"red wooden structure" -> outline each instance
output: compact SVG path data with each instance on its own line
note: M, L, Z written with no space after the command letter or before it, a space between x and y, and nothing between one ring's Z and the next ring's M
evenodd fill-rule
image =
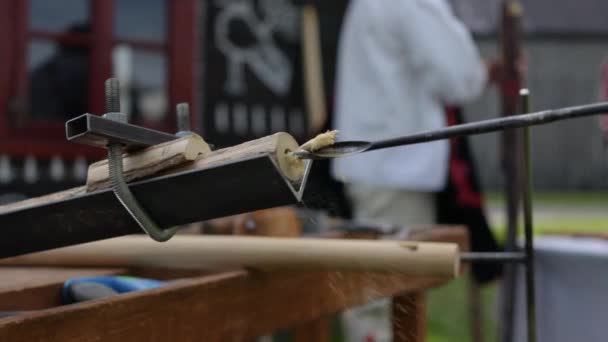
M0 153L16 158L28 156L44 159L58 155L68 159L79 156L96 157L102 152L65 142L63 120L41 120L27 112L32 67L36 59L43 58L41 50L56 48L58 44L65 46L80 46L88 49L88 82L74 86L87 88L87 112L101 114L104 108L103 81L114 73L112 59L113 50L118 46L126 46L134 51L133 65L139 63L137 55L162 61L164 68L158 68L163 82L161 86L167 97L164 117L151 123L143 120L136 123L164 130L171 130L175 126L173 108L179 102L186 101L196 108L197 104L195 100L197 47L196 32L200 1L192 0L171 1L167 0L143 1L107 0L65 0L52 2L36 0L6 0L0 2ZM68 26L75 23L86 24L88 32L69 32ZM146 32L146 28L153 25L139 25L155 18L156 32ZM56 16L59 20L47 20Z

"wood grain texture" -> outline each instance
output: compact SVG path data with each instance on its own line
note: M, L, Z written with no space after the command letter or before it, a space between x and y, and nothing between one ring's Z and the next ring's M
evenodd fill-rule
M317 319L300 324L295 327L294 332L293 342L331 342L331 317L322 317Z
M71 269L59 268L34 268L12 267L0 267L0 311L10 311L33 310L48 308L56 306L60 304L60 290L65 280L75 277L108 275L113 274L124 274L125 269L87 269L75 268Z
M301 180L304 170L304 163L298 159L290 158L288 152L297 150L299 145L293 137L286 133L281 132L268 136L250 141L234 146L215 151L196 161L194 164L175 169L173 172L177 172L187 170L204 168L210 165L218 165L245 158L249 158L265 154L270 154L277 163L279 167L286 177L292 181L296 182Z
M342 272L278 273L267 274L238 271L230 273L190 280L184 280L156 289L120 295L110 298L67 306L0 320L0 340L17 342L28 341L60 341L64 342L87 341L208 341L245 340L304 322L382 297L429 288L447 282L446 278L429 278Z
M103 341L244 341L282 329L310 324L315 326L321 323L320 317L327 317L345 309L380 298L409 293L416 293L449 281L445 278L411 277L392 274L377 274L361 272L302 272L264 273L237 271L207 276L168 270L169 277L193 276L197 278L176 281L162 288L126 294L110 298L51 309L0 320L0 341L60 341L64 342ZM141 270L131 270L126 274L157 276L164 274L162 270ZM431 241L442 241L442 234L428 234ZM466 238L466 231L455 227L455 232ZM33 291L31 295L52 295L49 291L43 293ZM31 274L36 272L27 268Z
M140 151L123 155L123 173L124 177L127 182L153 175L162 170L170 169L187 162L191 162L211 152L210 148L200 136L193 134L175 140L152 146ZM89 166L87 178L87 191L91 192L97 190L110 187L108 159L104 159Z
M301 235L302 229L302 224L298 218L293 207L280 207L268 209L206 221L204 223L204 234L229 235L233 234L240 235L275 236L288 237L297 237Z
M249 268L267 270L317 270L340 271L389 272L426 276L455 277L459 271L459 254L458 245L450 243L374 240L357 240L236 236L204 236L188 235L176 236L169 241L160 244L143 235L134 235L10 258L0 260L1 265L18 265L124 267L146 266L219 270L242 268Z
M426 297L424 291L417 291L396 296L392 300L392 312L393 342L422 342L426 341L426 332L427 328L426 315Z

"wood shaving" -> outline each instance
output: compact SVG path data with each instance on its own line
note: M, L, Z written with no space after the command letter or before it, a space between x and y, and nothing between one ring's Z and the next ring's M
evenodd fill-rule
M324 147L329 146L335 143L336 137L339 131L335 130L328 131L318 135L312 139L300 146L300 150L305 150L310 152L314 152Z

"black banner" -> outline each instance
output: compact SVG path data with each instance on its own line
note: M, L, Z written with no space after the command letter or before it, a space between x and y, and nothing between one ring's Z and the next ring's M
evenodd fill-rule
M301 39L301 17L302 1L285 0L221 0L206 2L203 18L203 52L201 56L204 69L202 84L202 132L206 140L218 146L227 146L281 131L289 132L301 141L310 135L304 93ZM331 107L336 51L341 20L347 1L332 1L329 5L317 4L320 19L325 80L329 106Z

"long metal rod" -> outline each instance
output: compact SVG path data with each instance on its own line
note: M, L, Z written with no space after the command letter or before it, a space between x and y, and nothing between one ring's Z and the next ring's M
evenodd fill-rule
M485 262L489 263L493 262L506 263L523 263L527 260L525 252L464 252L460 254L460 260L463 262Z
M599 114L608 112L608 102L600 102L591 104L564 108L553 110L547 110L533 113L517 115L486 120L442 128L437 130L423 132L401 137L372 142L372 146L365 151L368 151L399 146L452 138L467 135L471 135L480 134L504 130L510 128L518 128L544 124L556 121Z
M523 171L522 178L522 198L524 222L525 245L524 249L526 257L525 268L526 309L527 315L527 342L536 342L536 321L535 280L533 234L533 219L532 196L533 181L530 150L531 146L530 141L530 130L527 126L524 131L523 140L522 167ZM524 111L529 111L530 107L529 91L523 88L520 94L522 102L522 107Z
M518 111L518 92L525 76L518 69L518 63L522 55L521 22L523 17L522 6L518 0L503 0L502 7L501 39L504 73L502 77L500 89L501 107L501 116L511 116L517 113L525 113L525 111ZM521 177L520 152L521 139L519 130L508 130L502 133L501 159L503 171L505 178L504 187L506 222L505 251L516 251L517 228L520 204L520 190L519 186ZM500 342L513 342L514 331L515 305L518 295L516 285L517 265L505 265L503 269L503 278L501 284L501 290L502 296L501 301Z
M389 139L373 141L340 141L312 152L303 148L292 153L302 159L329 159L381 149L415 144L464 136L480 134L545 124L562 120L601 114L608 112L608 102L601 102L591 104L544 111L485 120L427 131Z

